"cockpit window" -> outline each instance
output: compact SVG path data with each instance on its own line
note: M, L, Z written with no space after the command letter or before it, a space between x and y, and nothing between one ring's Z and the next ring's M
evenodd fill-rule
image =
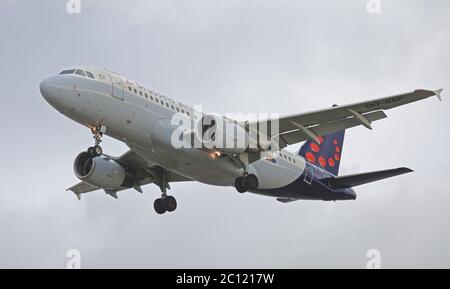
M86 75L84 71L82 70L77 70L76 69L75 74L80 75L84 77L86 77Z
M67 74L73 74L75 71L75 69L72 69L68 70L63 70L60 74L60 75Z
M86 74L89 78L94 79L95 79L94 75L90 72L89 71L85 71Z

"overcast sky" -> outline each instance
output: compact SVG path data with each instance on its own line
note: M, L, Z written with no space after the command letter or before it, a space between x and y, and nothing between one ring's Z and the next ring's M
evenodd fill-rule
M131 190L120 193L117 201L100 191L84 195L81 201L65 189L78 182L72 171L74 157L93 143L87 129L60 114L45 102L37 89L41 80L75 64L106 67L185 103L201 104L211 112L254 112L290 114L405 92L420 88L450 90L450 34L449 1L381 0L381 14L367 14L366 0L331 1L241 0L212 1L202 0L157 1L81 0L81 14L67 14L65 0L1 0L0 5L0 80L2 91L0 110L2 163L0 170L0 267L65 267L67 249L80 249L82 267L147 267L156 268L205 267L260 268L347 267L366 268L368 250L374 248L381 252L382 267L450 267L450 212L449 165L450 113L448 92L444 91L444 103L434 98L389 111L388 118L374 124L374 131L357 127L347 132L341 174L406 166L415 169L414 173L357 188L358 200L334 203L302 201L282 205L273 199L250 194L238 194L234 188L223 188L194 183L173 183L171 193L177 198L179 207L175 213L159 216L152 209L160 190L154 185L145 186L143 195ZM108 154L119 155L128 148L112 138L104 138L103 148Z

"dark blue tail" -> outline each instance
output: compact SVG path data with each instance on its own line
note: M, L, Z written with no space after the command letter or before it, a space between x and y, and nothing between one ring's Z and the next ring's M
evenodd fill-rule
M334 133L319 138L320 145L312 141L308 141L304 144L302 146L299 151L299 155L303 156L306 160L321 167L325 169L331 173L337 176L339 171L339 167L341 159L345 131L342 131Z

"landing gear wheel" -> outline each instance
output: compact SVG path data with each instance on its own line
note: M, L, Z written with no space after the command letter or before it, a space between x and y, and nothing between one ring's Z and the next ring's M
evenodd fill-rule
M87 153L90 155L88 156L95 157L94 148L93 147L89 147L87 150Z
M94 156L101 156L103 154L103 150L102 150L101 146L97 145L95 146L94 146L92 151L93 151Z
M243 193L247 191L247 188L245 184L245 178L241 176L241 177L236 178L235 182L235 186L236 190L240 193Z
M167 196L167 197L163 199L165 207L165 208L168 212L172 212L176 210L177 206L177 202L175 198L172 196Z
M245 177L245 181L244 182L246 187L250 190L254 190L258 188L259 182L257 176L253 174L250 174Z
M154 201L154 210L155 210L157 214L164 214L166 211L166 207L165 209L164 203L162 198L159 198Z

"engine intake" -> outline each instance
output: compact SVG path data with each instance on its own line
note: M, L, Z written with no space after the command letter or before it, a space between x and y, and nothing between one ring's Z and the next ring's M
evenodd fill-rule
M89 184L95 186L105 189L118 189L122 187L132 187L134 182L123 166L115 161L105 156L101 156L93 158L86 152L81 152L76 158L74 162L74 173L80 180Z

